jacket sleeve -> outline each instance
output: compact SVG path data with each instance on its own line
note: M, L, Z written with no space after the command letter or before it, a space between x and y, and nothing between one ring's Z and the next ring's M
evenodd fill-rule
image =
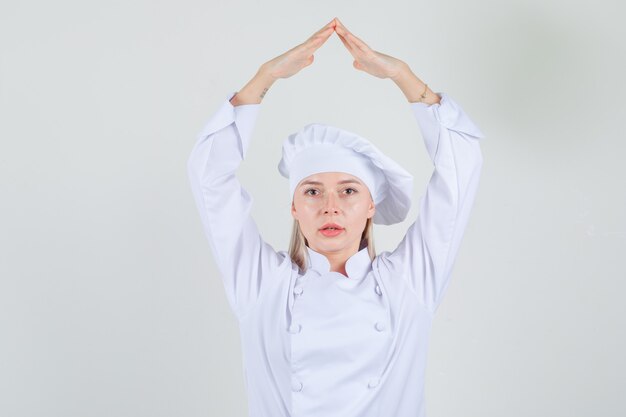
M205 125L199 134L187 162L187 169L192 191L200 216L203 228L221 276L229 304L236 316L240 318L252 308L266 286L280 275L278 269L291 261L286 252L277 252L261 238L256 224L251 215L253 198L242 186L236 176L236 171L245 156L259 109L260 104L250 104L234 106L229 101L236 93L232 93Z
M479 140L485 136L454 100L445 93L437 93L441 99L439 103L430 105L420 102L410 103L411 110L417 121L424 140L427 152L434 165L434 169L423 195L419 200L419 213L417 219L408 229L403 239L393 252L382 252L379 256L379 265L390 274L407 280L408 284L428 310L434 312L440 303L449 283L452 268L468 221L479 182L482 165L482 157Z

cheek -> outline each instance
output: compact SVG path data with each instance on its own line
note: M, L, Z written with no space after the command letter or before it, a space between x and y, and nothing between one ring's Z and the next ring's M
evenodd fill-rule
M350 202L345 206L344 210L353 214L357 216L361 214L366 214L368 210L369 206L369 201L364 200L361 200L357 201Z
M298 218L301 228L306 229L310 228L314 222L316 215L318 211L315 207L313 207L309 204L304 203L298 204L296 203L295 207Z
M305 199L303 198L296 203L296 209L301 217L306 218L312 218L318 214L320 210L320 205L319 200L311 199Z

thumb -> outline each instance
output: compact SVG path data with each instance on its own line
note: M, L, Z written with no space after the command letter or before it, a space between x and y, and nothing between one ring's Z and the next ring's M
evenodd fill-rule
M314 60L314 55L311 55L307 60L305 64L305 68L306 67L312 64Z
M360 65L357 60L354 60L353 63L354 68L356 68L358 70L363 70L363 69Z

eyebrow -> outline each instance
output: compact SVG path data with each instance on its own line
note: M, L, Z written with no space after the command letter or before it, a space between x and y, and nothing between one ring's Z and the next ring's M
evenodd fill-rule
M304 181L301 185L301 187L307 185L318 185L322 186L324 184L318 181L306 180L308 181ZM343 180L338 182L338 184L347 184L352 183L360 185L362 185L361 181L350 179L346 180Z

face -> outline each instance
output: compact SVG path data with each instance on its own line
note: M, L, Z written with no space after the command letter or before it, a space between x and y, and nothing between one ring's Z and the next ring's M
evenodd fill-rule
M324 253L334 252L350 254L357 251L368 218L372 217L375 212L375 206L368 188L359 178L346 173L338 172L325 172L314 174L305 178L299 183L294 192L291 212L293 217L298 221L301 229L308 242L309 247L317 252ZM337 224L341 229L333 231L323 231L324 226L329 223Z

